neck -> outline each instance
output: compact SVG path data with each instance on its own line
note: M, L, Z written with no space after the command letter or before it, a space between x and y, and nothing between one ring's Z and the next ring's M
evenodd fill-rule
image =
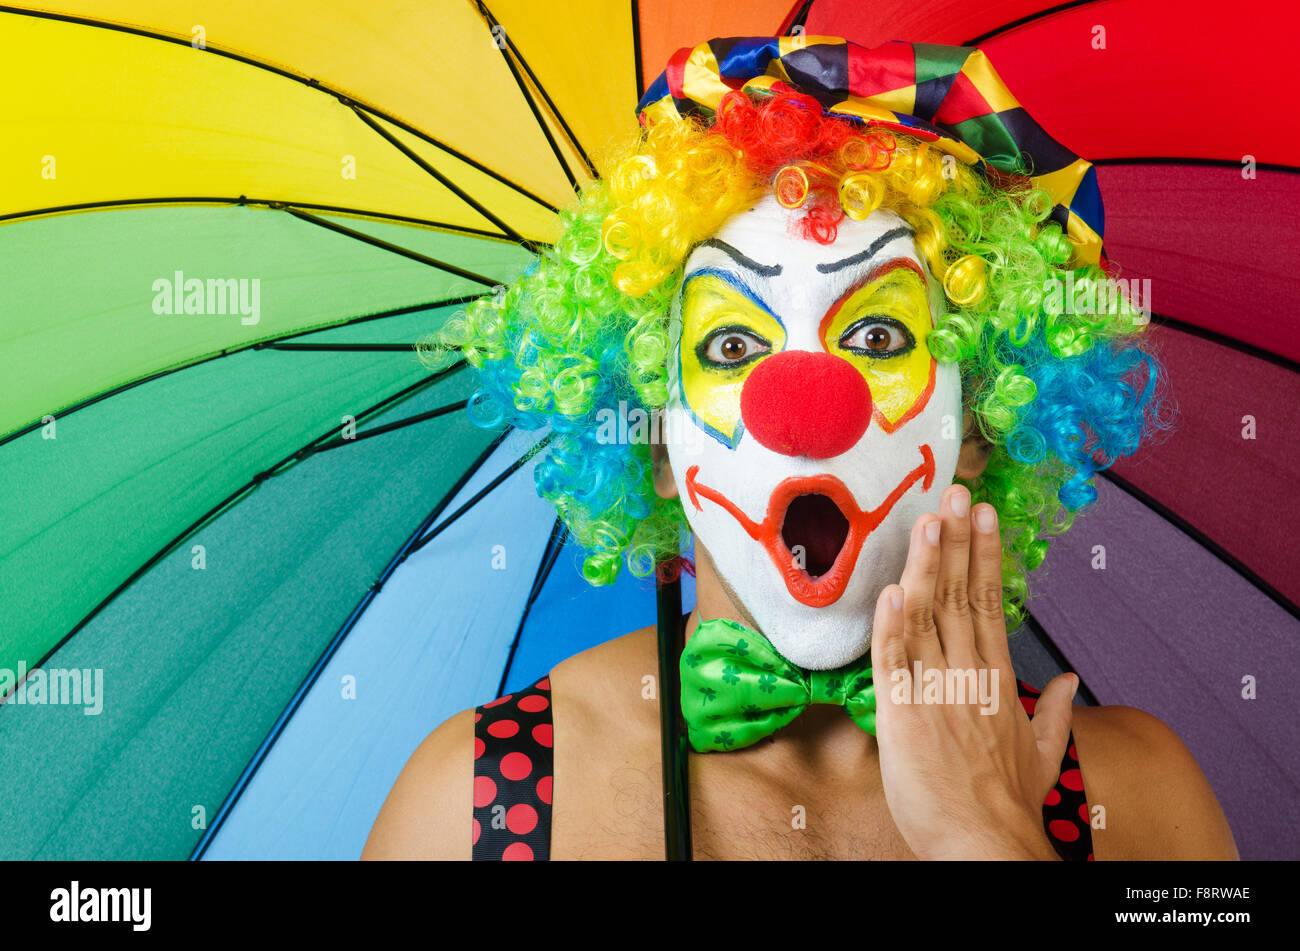
M780 758L793 757L805 762L822 764L828 757L846 764L860 763L863 756L876 757L876 739L861 729L838 707L814 704L777 734L770 743L762 743L752 748L755 752ZM697 604L688 617L684 635L687 642L703 621L718 618L731 620L756 630L760 629L728 584L722 579L706 549L697 540L695 554Z

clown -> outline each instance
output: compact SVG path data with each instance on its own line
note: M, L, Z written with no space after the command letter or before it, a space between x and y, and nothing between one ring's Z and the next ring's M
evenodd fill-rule
M1092 166L1048 137L1020 107L979 50L894 43L870 50L828 36L716 40L678 53L641 102L642 133L610 157L602 177L562 217L563 235L529 273L497 297L478 301L441 337L481 372L474 411L481 424L550 429L554 439L536 469L537 486L588 551L582 571L593 585L673 567L693 537L698 598L680 643L665 646L681 663L681 703L689 734L696 850L734 857L992 857L1235 856L1230 835L1209 787L1177 738L1152 717L1125 708L1070 711L1074 675L1061 675L1040 694L1018 690L1005 643L1048 544L1095 495L1090 477L1163 426L1159 365L1141 343L1142 323L1126 302L1107 312L1065 314L1050 294L1054 281L1102 284L1101 205ZM649 628L571 658L529 690L452 718L414 756L378 821L366 854L494 858L662 856L655 788L644 783L660 769L659 711L640 691L658 648ZM662 440L612 444L597 421L621 406L660 414ZM1124 803L1136 833L1095 837L1081 817L1096 797ZM981 709L931 688L926 669L980 685ZM818 834L790 837L788 802L808 803L824 820ZM458 835L449 804L474 784L473 837ZM1181 807L1153 801L1145 767L1184 791ZM770 828L735 822L736 804L780 819ZM411 812L423 807L445 815L433 828ZM492 822L497 806L519 822Z
M688 521L759 631L765 632L781 655L803 668L832 669L862 657L869 644L869 627L860 621L886 585L896 580L905 556L906 527L932 506L927 490L951 483L957 463L962 384L955 364L938 365L925 346L942 294L921 260L905 220L885 210L840 225L835 240L825 245L797 238L797 216L770 196L732 220L694 251L686 264L683 291L674 301L674 352L669 385L669 454ZM710 436L696 454L682 437L693 424Z

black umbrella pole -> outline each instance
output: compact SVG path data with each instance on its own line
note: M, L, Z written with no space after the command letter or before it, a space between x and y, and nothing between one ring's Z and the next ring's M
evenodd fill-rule
M690 817L687 738L681 711L679 661L683 635L680 579L669 582L658 579L657 586L660 705L663 777L665 847L667 861L690 861L692 857Z

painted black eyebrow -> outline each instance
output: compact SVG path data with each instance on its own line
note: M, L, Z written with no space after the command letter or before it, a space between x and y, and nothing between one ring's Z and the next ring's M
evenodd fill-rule
M779 275L782 271L782 265L762 265L752 260L737 249L722 241L714 238L709 238L699 243L696 247L704 246L716 248L729 256L737 263L763 277L773 277Z
M832 273L873 257L888 243L901 236L911 236L914 232L910 227L900 227L884 233L866 249L855 254L835 262L816 264L816 270L821 273Z

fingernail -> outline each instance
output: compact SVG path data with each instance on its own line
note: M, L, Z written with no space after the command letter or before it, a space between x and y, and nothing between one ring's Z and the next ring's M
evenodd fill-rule
M984 533L991 533L996 528L996 517L994 509L990 506L984 506L976 511L974 517L978 530Z
M931 545L936 546L939 544L940 534L940 524L937 520L929 523L925 526L925 535L927 540Z
M958 489L951 494L949 502L949 507L952 514L959 518L965 518L969 509L969 497L965 489Z
M892 609L896 612L902 611L903 597L901 590L895 588L890 594L889 598Z
M1073 700L1077 694L1080 682L1080 678L1076 675L1072 675L1074 684L1071 696L1071 700Z

